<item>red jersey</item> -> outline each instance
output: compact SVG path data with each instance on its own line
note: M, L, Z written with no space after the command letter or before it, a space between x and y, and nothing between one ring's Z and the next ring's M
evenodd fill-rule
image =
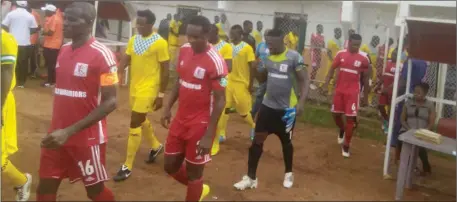
M209 44L205 52L196 54L191 47L189 43L185 43L180 49L178 61L177 71L179 78L179 96L178 100L179 104L175 119L183 123L190 124L206 122L209 122L210 114L212 109L213 101L211 92L214 90L223 90L227 84L226 76L228 73L227 65L221 55Z
M61 47L57 60L56 67L56 80L52 119L49 131L50 132L70 126L84 118L100 104L101 96L101 86L115 85L118 81L117 76L117 70L115 58L111 50L93 38L77 49L73 49L69 43ZM106 120L104 119L97 123L71 136L64 146L91 146L101 144L107 142L106 127Z
M321 52L321 48L323 48L325 47L324 36L320 34L314 33L311 36L311 47L313 51L314 56L320 56Z
M387 62L386 67L384 71L382 76L383 82L383 87L387 87L393 84L394 83L394 79L396 68L396 63L394 63L390 60L388 61ZM393 89L392 88L388 90L391 93Z
M336 84L336 90L347 91L347 90L356 92L354 93L359 93L360 87L360 79L361 73L367 71L370 63L370 61L366 53L361 51L355 53L351 53L347 50L342 50L337 53L334 60L333 59L332 68L339 68L338 78Z

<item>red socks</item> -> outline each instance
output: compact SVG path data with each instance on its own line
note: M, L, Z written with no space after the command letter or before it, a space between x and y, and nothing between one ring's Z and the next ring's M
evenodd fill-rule
M340 130L344 130L345 129L343 120L342 116L333 116L335 122L337 126Z
M186 165L187 164L183 163L179 170L179 171L174 174L171 175L172 177L180 183L184 185L188 185L188 179L187 174Z
M186 201L191 201L196 202L194 201L199 201L203 190L203 180L201 179L197 179L199 180L189 181L187 187Z
M102 192L98 193L100 194L94 197L91 197L92 201L115 201L114 195L113 194L111 190L105 187L104 187Z
M345 137L344 146L345 146L349 147L351 140L355 124L354 120L350 118L347 118L346 123L345 133Z
M56 195L54 194L45 194L43 195L37 194L36 199L37 201L50 202L55 202L56 200Z

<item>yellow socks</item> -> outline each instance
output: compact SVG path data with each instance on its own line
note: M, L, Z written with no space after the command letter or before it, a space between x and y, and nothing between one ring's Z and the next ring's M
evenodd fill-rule
M142 128L140 127L136 127L138 128L130 128L129 136L128 140L127 151L127 155L126 160L124 164L125 165L131 170L133 168L133 164L136 154L141 142Z
M142 124L143 134L145 137L149 142L151 146L151 149L155 151L160 148L161 144L159 140L158 140L154 134L154 129L153 131L152 125L148 119L146 117L146 119Z
M219 136L221 136L225 138L227 122L228 122L229 116L227 114L223 113L222 113L219 120L217 127L217 129L216 133L217 137L216 137L218 141Z
M25 174L21 172L7 159L3 166L2 167L2 173L5 177L6 175L8 179L10 179L13 184L14 187L20 187L24 185L27 181L27 178Z

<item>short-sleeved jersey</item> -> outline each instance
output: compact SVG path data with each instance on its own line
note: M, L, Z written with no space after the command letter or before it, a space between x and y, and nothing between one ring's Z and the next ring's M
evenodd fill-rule
M359 92L360 88L360 79L361 73L367 71L370 64L370 60L365 52L360 51L356 53L352 53L345 49L338 52L332 64L332 68L339 68L339 72L336 84L336 91L350 91Z
M2 29L2 38L1 59L1 65L3 65L12 64L14 69L13 68L12 75L13 73L11 80L12 78L10 89L12 91L16 84L15 69L17 58L18 49L18 45L14 37L14 36L7 32Z
M395 63L390 60L388 61L387 62L386 67L384 71L382 76L383 86L385 88L393 84L394 80L395 73L396 69L396 63ZM392 89L393 91L392 87L391 89L387 89L389 90L388 92L392 93Z
M130 67L130 96L139 97L156 97L150 93L156 92L153 89L158 87L160 83L161 63L169 60L170 58L167 42L157 33L153 33L147 37L143 37L140 35L135 35L129 40L126 52L131 58Z
M245 42L242 41L237 45L232 44L233 52L232 66L232 70L228 78L231 81L244 83L246 86L246 88L249 84L250 76L250 68L249 63L255 61L255 57L254 52L251 46Z
M290 107L294 107L298 101L298 96L300 92L296 83L296 78L297 72L305 68L303 58L299 53L293 50L286 49L284 52L278 55L269 55L265 63L265 67L268 73L267 84L267 88L265 96L263 100L263 104L271 108L276 109L285 109Z
M323 48L325 47L325 43L324 36L321 34L313 33L311 36L311 41L310 41L313 53L314 54L320 54L321 52L321 48Z
M210 44L205 52L196 54L191 47L189 43L185 43L180 49L177 68L177 71L179 79L179 89L178 108L175 120L188 124L208 123L212 109L213 102L212 91L224 90L227 83L226 75L228 71L227 66L223 59L220 55Z
M176 33L177 34L179 31L179 29L183 22L179 21L172 20L170 23L170 33L168 37L168 42L170 46L178 46L178 36L174 34L172 33Z
M53 109L50 132L68 127L79 121L85 117L96 108L97 108L101 101L101 87L108 86L118 84L117 69L115 57L111 50L99 42L92 38L79 48L73 49L70 43L63 45L57 58L56 71L56 83L54 97ZM77 133L70 137L64 146L91 146L106 143L107 139L106 120L105 118L97 123Z
M336 54L341 50L342 46L342 44L340 40L334 39L330 39L327 43L327 48L330 52L331 50L332 58L335 58Z
M363 44L360 49L363 52L367 53L368 57L369 55L370 62L373 62L371 63L376 64L377 51L376 47L370 46L372 45Z
M220 53L224 60L232 60L233 56L233 49L231 44L226 42L222 40L219 40L219 42L217 44L213 45L216 50Z

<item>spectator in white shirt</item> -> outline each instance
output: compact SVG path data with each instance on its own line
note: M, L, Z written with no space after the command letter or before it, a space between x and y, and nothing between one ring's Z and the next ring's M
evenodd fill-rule
M2 23L2 28L12 34L16 40L18 44L18 54L16 72L17 85L19 88L23 88L27 78L28 73L30 56L31 50L31 42L30 38L31 34L35 33L39 29L34 17L31 13L26 10L27 6L27 1L16 1L16 6L17 8L6 15Z

